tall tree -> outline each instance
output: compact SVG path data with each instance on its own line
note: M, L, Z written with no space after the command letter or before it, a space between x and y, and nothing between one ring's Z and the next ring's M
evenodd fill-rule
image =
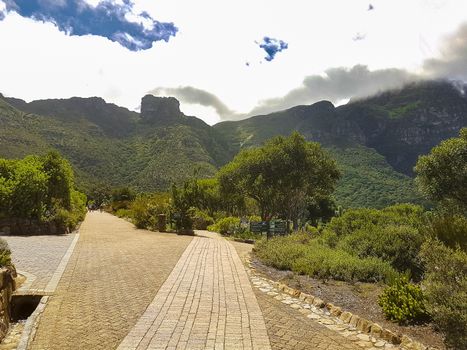
M340 175L335 162L328 154L324 152L318 143L308 142L298 133L296 132L288 137L278 136L268 141L261 147L243 150L235 157L233 161L221 169L218 175L221 192L227 195L240 193L255 200L258 205L263 220L278 216L296 221L301 214L301 210L305 210L308 199L317 197L322 198L330 195L333 191Z

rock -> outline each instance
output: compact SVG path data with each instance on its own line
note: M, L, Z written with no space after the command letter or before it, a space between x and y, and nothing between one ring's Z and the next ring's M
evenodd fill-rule
M371 325L371 329L370 331L371 335L376 337L380 337L382 332L382 327L378 324L374 323Z
M332 316L339 317L342 313L342 309L340 307L334 306L333 306L330 311L330 312Z
M386 329L383 329L381 336L383 339L393 344L400 344L401 342L401 341L400 337L391 331Z
M311 319L316 319L314 320L319 319L321 318L321 316L313 313L310 313L307 317Z
M371 324L373 324L369 321L363 318L359 318L359 319L356 325L357 329L365 333L369 333L370 332Z
M355 315L352 315L352 316L349 323L350 325L356 327L359 320L359 316Z
M342 313L339 317L343 322L348 323L350 322L351 318L353 315L349 312L346 311Z
M404 349L409 350L424 350L428 348L422 344L412 340L412 339L405 335L403 335L401 339L401 345Z
M370 342L370 336L365 334L358 334L357 337L358 338L361 340L368 342Z
M315 297L313 301L313 305L317 306L317 307L321 308L325 307L325 305L324 301L319 298Z

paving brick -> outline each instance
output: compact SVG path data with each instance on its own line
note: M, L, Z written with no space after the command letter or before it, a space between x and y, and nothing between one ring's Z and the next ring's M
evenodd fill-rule
M192 237L137 230L132 224L105 213L94 212L88 214L80 229L80 238L54 294L50 299L41 318L31 346L31 350L56 349L64 350L71 349L115 349L144 312L190 242ZM42 245L46 250L46 242Z
M201 237L195 237L186 250L143 316L120 345L118 349L147 349L153 347L165 348L171 346L189 349L222 348L229 349L270 349L264 321L244 267L234 248L228 242L214 234L203 232ZM160 337L163 328L170 336ZM152 324L146 321L152 318Z

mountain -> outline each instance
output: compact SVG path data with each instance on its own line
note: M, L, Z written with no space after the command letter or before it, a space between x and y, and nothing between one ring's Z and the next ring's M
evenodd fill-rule
M346 206L375 206L380 207L398 201L422 201L413 184L413 168L419 155L427 153L442 140L457 135L461 127L467 126L467 99L461 88L449 82L443 81L426 81L410 84L401 89L389 91L364 99L353 101L345 105L337 107L327 101L322 101L309 106L299 106L272 114L252 117L247 120L223 122L214 126L229 142L234 152L244 147L258 145L276 134L287 135L294 130L298 131L311 141L318 141L333 154L343 172L343 176L336 193L337 201Z
M141 190L166 190L172 182L180 182L198 169L200 176L213 176L218 168L231 160L238 151L245 147L255 146L276 135L288 135L296 129L309 140L320 142L336 159L343 175L336 192L337 201L345 207L364 206L380 207L397 202L422 202L414 186L412 169L418 156L426 153L442 140L457 135L460 128L467 125L467 101L461 86L442 81L428 81L408 85L401 89L386 92L337 107L325 100L308 106L297 106L287 110L238 121L222 122L212 127L197 118L184 115L180 110L179 102L174 98L143 96L141 103L141 112L137 113L104 101L98 97L86 98L54 99L28 102L17 99L0 96L0 156L10 158L20 157L32 153L42 153L55 148L71 161L77 173L77 181L85 189L94 184L104 182L114 186L129 185Z
M218 168L230 160L233 156L226 143L214 129L199 119L183 115L179 108L179 103L176 99L145 96L142 101L140 114L106 102L98 97L44 100L27 103L18 99L0 97L0 157L17 158L32 153L44 153L51 149L56 149L71 161L77 173L78 181L84 189L101 182L115 186L130 185L142 190L166 189L174 182L179 182L193 174L194 169L198 169L201 176L212 176Z

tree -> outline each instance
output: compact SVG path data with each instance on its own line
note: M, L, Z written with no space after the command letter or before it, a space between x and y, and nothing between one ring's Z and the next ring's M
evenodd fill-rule
M452 138L442 142L431 150L430 154L419 157L418 161L414 169L417 175L416 180L420 190L428 199L445 204L452 204L460 208L465 212L467 205L467 128L462 128L459 138Z
M43 159L43 169L48 177L48 186L47 205L50 210L54 206L58 206L63 207L68 210L71 208L71 195L74 185L74 176L72 168L69 162L65 159L56 151L50 151Z
M289 137L278 136L268 141L261 147L242 150L233 160L219 171L218 177L221 193L225 196L240 194L254 199L257 203L263 220L278 216L296 221L306 207L307 200L315 198L325 198L332 193L340 176L335 161L326 153L322 149L318 143L308 142L296 131Z

